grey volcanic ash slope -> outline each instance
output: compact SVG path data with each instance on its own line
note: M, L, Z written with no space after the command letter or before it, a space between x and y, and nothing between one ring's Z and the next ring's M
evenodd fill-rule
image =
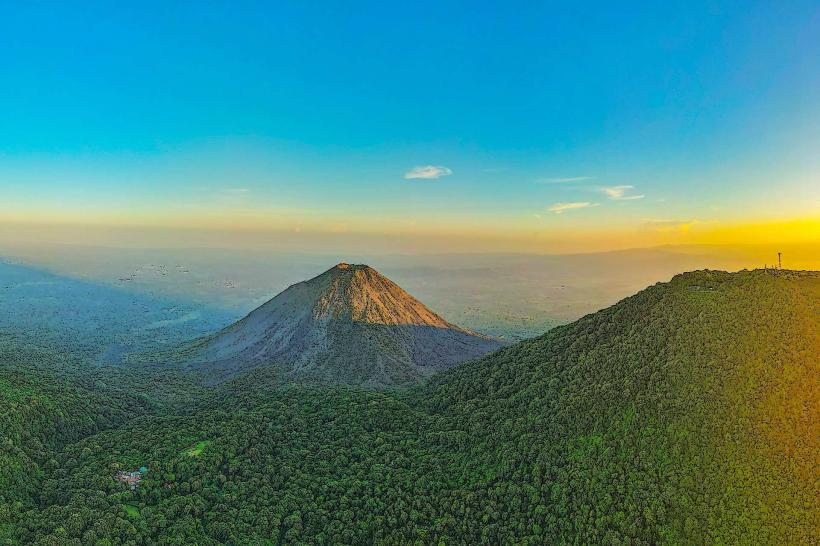
M229 378L241 371L273 362L291 379L311 380L370 385L393 385L410 383L462 361L482 355L499 347L498 341L448 323L387 278L368 266L341 263L315 278L293 285L236 323L197 344L188 359L207 367L216 380Z

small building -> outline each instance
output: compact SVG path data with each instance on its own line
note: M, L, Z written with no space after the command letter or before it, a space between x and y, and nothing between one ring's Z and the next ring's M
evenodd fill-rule
M136 490L144 475L148 469L143 466L138 470L129 472L119 471L114 475L114 480L119 482L128 484L131 490Z

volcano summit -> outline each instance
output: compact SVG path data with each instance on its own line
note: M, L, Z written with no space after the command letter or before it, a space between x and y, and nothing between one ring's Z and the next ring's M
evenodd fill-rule
M369 266L340 263L317 277L291 286L241 320L193 346L193 363L209 367L217 381L232 377L242 371L266 364L276 364L289 379L377 386L398 385L412 383L462 361L480 356L501 346L499 341L449 323L391 281Z

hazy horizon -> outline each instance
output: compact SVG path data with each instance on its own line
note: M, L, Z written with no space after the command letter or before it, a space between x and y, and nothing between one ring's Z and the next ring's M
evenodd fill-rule
M782 252L784 269L819 269L820 245L669 246L590 253L558 254L508 253L433 253L293 251L252 248L122 248L67 244L0 244L0 263L6 261L53 273L63 279L76 279L94 283L86 289L109 287L120 292L159 301L175 302L181 307L175 312L168 311L163 320L186 320L196 313L201 317L188 326L213 327L213 321L205 320L209 313L218 312L217 323L227 318L238 319L293 284L312 278L340 262L365 263L380 271L451 322L486 334L516 339L539 335L554 327L609 306L657 282L667 282L676 274L699 269L742 270L775 265L778 251Z

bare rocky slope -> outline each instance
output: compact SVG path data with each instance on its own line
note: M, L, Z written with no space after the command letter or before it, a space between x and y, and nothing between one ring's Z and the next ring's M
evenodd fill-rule
M185 358L194 365L209 372L213 382L228 379L246 370L268 364L276 364L287 379L379 386L411 384L462 361L480 356L501 346L501 342L449 323L370 266L341 263L315 278L293 285L239 321L194 345Z

